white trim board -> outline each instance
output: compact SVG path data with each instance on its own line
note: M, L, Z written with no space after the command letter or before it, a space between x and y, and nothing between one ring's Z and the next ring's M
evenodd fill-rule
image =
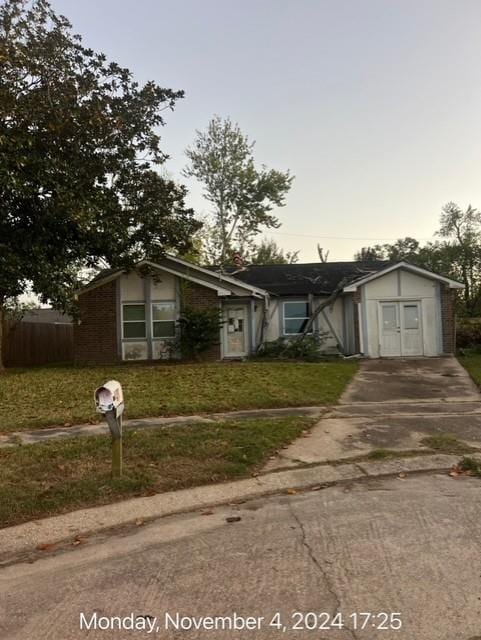
M429 279L441 282L448 285L451 289L463 289L464 285L458 282L403 261L371 274L343 288L343 292L347 293L354 292L361 286L394 271L402 269Z

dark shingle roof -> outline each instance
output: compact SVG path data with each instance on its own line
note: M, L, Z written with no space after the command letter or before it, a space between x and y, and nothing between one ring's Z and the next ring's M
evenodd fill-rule
M344 262L277 265L250 265L240 272L235 266L226 270L230 275L248 284L264 289L273 294L280 295L330 295L342 281L344 286L374 272L382 270L392 263L386 261L360 262Z
M342 282L344 286L377 271L381 270L394 263L386 261L352 262L339 262L275 265L248 265L242 270L234 266L225 268L224 273L255 287L265 290L274 295L330 295ZM88 283L91 285L105 278L120 272L120 269L103 269ZM208 267L213 271L219 271L219 267ZM203 277L199 273L199 278Z

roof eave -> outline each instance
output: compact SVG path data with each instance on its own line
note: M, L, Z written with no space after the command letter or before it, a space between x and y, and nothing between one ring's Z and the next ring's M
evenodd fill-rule
M461 283L445 277L404 261L402 261L385 268L348 285L343 288L343 293L349 293L356 292L359 287L387 274L391 272L402 268L412 272L413 273L447 284L452 289L465 289L464 285Z

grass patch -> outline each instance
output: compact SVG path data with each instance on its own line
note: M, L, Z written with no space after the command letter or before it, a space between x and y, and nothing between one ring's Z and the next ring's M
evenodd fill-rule
M166 429L157 429L128 432L124 435L124 476L114 481L110 476L111 452L109 438L102 436L86 437L22 446L0 450L0 527L7 526L84 507L108 503L154 491L161 492L245 477L261 466L281 446L290 442L313 424L312 419L295 417L238 421L204 425L190 425Z
M380 460L387 459L395 457L399 457L399 452L381 448L372 451L367 454L364 458L371 460Z
M457 357L459 361L468 372L475 383L479 386L481 386L481 353L475 350L467 350L461 355Z
M470 472L470 474L474 476L481 477L481 462L471 457L467 457L465 456L458 465L461 470Z
M50 367L10 370L0 377L0 432L30 429L59 425L98 421L99 417L93 411L93 390L108 379L117 379L123 384L126 401L126 418L175 415L254 408L272 408L286 406L321 405L334 403L357 370L357 363L337 361L317 363L262 363L258 362L162 365L121 365L114 367Z
M421 441L423 445L435 451L449 453L461 453L475 450L452 434L446 433L442 433L431 436L424 437Z

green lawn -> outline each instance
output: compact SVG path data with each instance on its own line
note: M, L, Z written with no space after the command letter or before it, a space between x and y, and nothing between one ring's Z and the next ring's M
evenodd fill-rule
M481 354L473 351L466 351L466 354L457 358L465 368L476 383L477 385L481 386Z
M312 419L293 417L285 418L247 420L204 425L190 425L166 429L156 429L128 432L124 437L124 477L114 480L110 476L110 438L101 436L51 441L47 443L0 449L0 527L85 507L113 502L124 498L234 479L249 475L263 464L272 453L298 436L312 425Z
M163 365L144 366L138 365L124 365L109 367L50 367L9 370L0 377L0 433L4 432L59 425L81 423L100 419L93 411L93 392L96 387L112 378L121 381L125 393L127 418L186 414L240 409L329 404L335 402L357 369L355 362L330 361L319 363L292 363L264 362Z

